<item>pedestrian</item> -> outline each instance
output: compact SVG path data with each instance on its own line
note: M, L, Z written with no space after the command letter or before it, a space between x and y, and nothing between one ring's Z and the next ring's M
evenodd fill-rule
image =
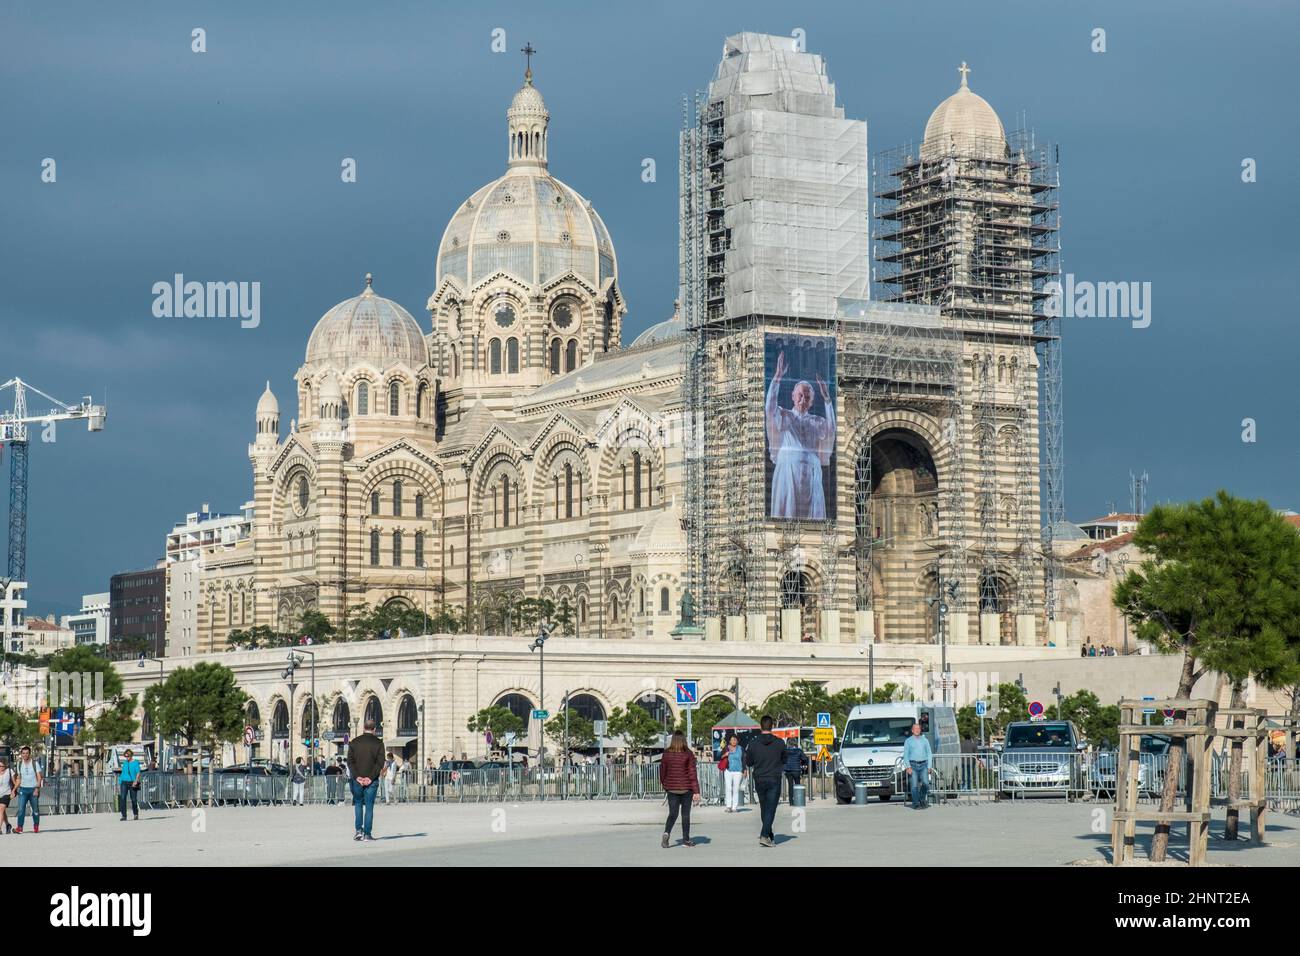
M794 787L800 783L803 772L809 763L809 758L799 745L799 740L797 736L788 740L786 748L783 754L783 767L788 786L788 801L792 807L794 804Z
M768 715L764 715L760 721L761 732L752 739L745 750L744 764L752 773L752 783L760 805L761 826L759 844L766 847L775 847L773 827L781 787L784 747L781 741L771 733L775 721Z
M126 813L128 794L129 796L134 820L138 821L139 817L138 796L140 785L141 763L135 760L131 749L126 749L119 771L119 792L120 820L125 822L127 818Z
M393 752L389 750L384 767L383 775L384 789L384 801L386 805L391 804L396 786L398 770L398 765Z
M922 735L920 723L912 723L911 736L907 738L903 748L903 759L906 773L910 779L911 809L925 809L928 805L928 775L933 762L932 749L928 738Z
M727 746L720 758L719 765L723 773L726 812L731 813L738 810L741 787L745 775L744 756L739 744L738 737L734 734L729 737Z
M349 743L347 763L350 777L350 788L353 799L355 828L354 841L373 842L372 831L375 799L378 791L380 776L384 769L384 750L382 742L375 734L376 722L372 719L367 719L364 724L364 732Z
M303 759L300 755L295 760L292 770L291 780L292 784L292 794L291 805L303 806L306 780L306 774Z
M33 759L30 746L22 746L16 770L18 781L18 814L17 825L14 832L22 833L27 810L30 805L33 818L33 832L39 833L39 798L43 780L43 774L39 763Z
M972 738L963 737L960 742L962 787L964 791L972 791L972 782L976 763L979 762L977 742Z
M700 801L700 791L695 754L687 747L684 733L675 730L667 748L661 756L659 775L660 781L666 793L669 811L661 843L661 848L669 848L671 834L680 811L683 837L682 846L691 847L697 845L690 839L690 815L692 804Z
M14 789L15 779L13 771L5 758L0 757L0 833L8 834L13 832L13 827L8 821L7 814Z

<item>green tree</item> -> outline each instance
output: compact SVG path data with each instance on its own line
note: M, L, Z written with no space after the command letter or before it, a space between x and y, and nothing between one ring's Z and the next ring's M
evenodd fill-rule
M332 639L335 632L335 627L324 614L314 608L308 608L302 612L299 623L299 630L302 636L309 637L313 643L325 643Z
M153 718L159 730L164 736L180 735L189 746L204 745L210 749L209 776L215 771L217 745L239 739L242 734L248 695L238 686L233 670L223 665L201 661L192 667L181 667L169 674L151 701L146 694L146 704L153 703Z
M114 704L97 717L90 720L85 733L85 738L104 744L124 743L132 740L140 723L133 715L138 697L131 695L116 700ZM162 685L152 685L157 688Z
M625 708L615 708L609 718L609 733L614 736L621 736L631 750L642 752L660 743L663 729L648 711L634 700L628 702Z
M914 699L913 693L907 685L903 685L892 682L886 682L882 687L876 688L871 697L870 703L877 704L888 703L896 701L909 701Z
M956 719L959 737L964 740L980 740L980 720L976 713L974 704L961 706L956 713Z
M705 699L694 710L691 717L691 733L687 742L694 748L704 749L712 747L712 727L730 715L735 708L734 700L729 696L713 695ZM684 710L674 728L686 734L686 716Z
M1029 720L1028 701L1023 690L1016 683L1000 683L996 690L996 707L993 714L993 725L998 735L1004 735L1009 723ZM988 691L993 692L994 688L990 687Z
M836 728L842 730L853 707L870 703L870 695L861 689L857 687L840 690L830 696L830 710L832 717L832 722Z
M566 736L565 726L566 722L564 712L562 711L547 722L545 726L547 735L563 750L569 750L586 747L595 739L593 723L576 712L571 712L568 717L568 731Z
M552 620L557 627L560 636L572 636L575 632L575 616L573 608L567 596L562 598L556 607Z
M1244 501L1221 491L1214 498L1177 506L1156 506L1139 524L1132 541L1148 558L1115 585L1113 600L1140 637L1164 654L1181 654L1183 659L1174 699L1188 699L1198 679L1210 670L1223 674L1233 688L1233 706L1244 700L1244 684L1252 678L1267 688L1282 688L1300 679L1297 643L1300 639L1300 535L1263 501ZM1166 812L1174 807L1186 746L1176 736L1170 749L1161 806ZM1169 824L1158 824L1152 844L1151 860L1162 863L1168 851ZM1234 741L1229 782L1230 802L1240 793L1240 748ZM1235 838L1237 812L1230 804L1227 834Z
M831 697L822 683L808 680L794 680L788 689L773 694L765 702L762 708L765 714L771 715L778 726L795 726L802 727L815 726L817 713L832 710Z
M16 749L24 745L31 746L39 740L39 722L16 709L6 706L0 706L0 742L12 749Z
M111 662L86 645L79 645L55 652L49 659L50 698L52 705L84 711L86 704L114 701L123 693L124 685L121 676ZM76 701L70 697L80 697Z
M507 708L499 705L482 709L471 718L466 725L469 732L481 734L491 731L494 741L499 741L507 733L521 734L525 728L524 721Z

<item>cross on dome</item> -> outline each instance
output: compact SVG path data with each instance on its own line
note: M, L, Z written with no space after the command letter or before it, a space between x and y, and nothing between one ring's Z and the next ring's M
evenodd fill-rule
M532 85L531 56L535 54L537 50L533 48L529 40L520 52L525 53L526 61L525 84Z
M961 82L960 84L961 88L968 88L968 82L967 78L970 70L966 62L963 60L959 68L959 72L961 75Z

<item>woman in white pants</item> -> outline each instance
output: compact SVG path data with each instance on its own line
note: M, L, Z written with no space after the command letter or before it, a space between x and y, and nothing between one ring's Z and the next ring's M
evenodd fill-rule
M740 747L738 739L735 735L731 735L726 748L719 759L719 766L723 769L725 788L725 803L726 813L735 812L739 805L739 795L745 771L743 764L743 752Z

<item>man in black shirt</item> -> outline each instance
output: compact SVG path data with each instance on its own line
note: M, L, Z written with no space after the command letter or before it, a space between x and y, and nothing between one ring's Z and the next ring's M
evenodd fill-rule
M364 732L349 743L348 754L348 764L350 772L350 787L354 803L355 841L373 841L372 830L375 800L384 764L384 750L382 742L375 734L376 726L374 720L365 720Z
M780 796L785 747L784 743L771 733L774 722L770 716L764 715L760 722L761 733L750 742L745 751L744 765L751 770L754 788L760 804L761 827L759 844L766 847L775 846L773 825Z

